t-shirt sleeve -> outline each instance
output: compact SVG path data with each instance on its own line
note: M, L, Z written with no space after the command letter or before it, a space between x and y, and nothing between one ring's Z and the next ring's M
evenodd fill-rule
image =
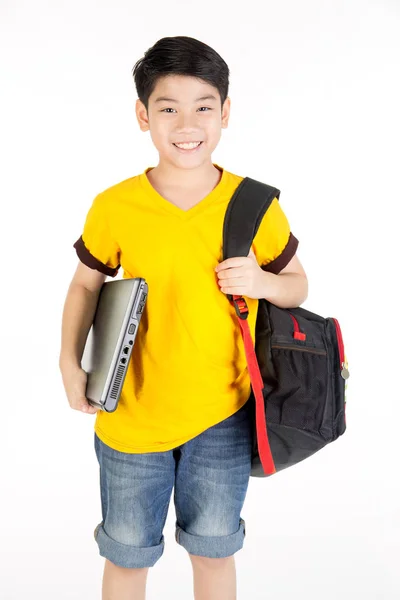
M106 198L100 194L94 199L86 217L82 234L79 238L73 245L81 262L89 267L112 277L117 275L120 265L120 250L111 233L107 204Z
M279 203L278 198L274 198L269 207L262 220L254 240L254 248L257 259L263 270L278 274L290 261L296 253L298 247L299 241L291 231L289 221Z

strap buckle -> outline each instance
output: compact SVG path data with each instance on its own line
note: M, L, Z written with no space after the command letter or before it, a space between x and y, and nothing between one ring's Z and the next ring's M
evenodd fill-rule
M240 297L233 297L232 300L232 304L234 305L236 313L239 318L243 320L246 320L248 316L249 312L247 304L244 298L239 296Z

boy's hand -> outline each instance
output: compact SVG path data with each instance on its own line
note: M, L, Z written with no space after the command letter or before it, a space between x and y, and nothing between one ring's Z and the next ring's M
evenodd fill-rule
M79 365L64 365L61 370L64 387L66 392L69 404L72 409L79 410L88 414L95 414L100 408L93 406L89 404L85 395L87 380L87 374Z
M251 247L248 257L232 257L220 263L215 269L218 275L218 283L222 292L227 294L245 296L255 299L259 299L265 297L266 293L266 280L268 273L262 270L258 263Z

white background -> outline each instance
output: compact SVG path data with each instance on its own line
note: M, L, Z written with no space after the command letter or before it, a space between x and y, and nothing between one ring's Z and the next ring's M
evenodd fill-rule
M236 555L239 599L392 600L400 598L399 565L399 350L400 314L395 290L398 274L399 135L400 5L396 0L306 0L227 2L144 2L79 0L0 1L1 105L0 109L2 315L2 410L0 440L0 600L100 599L104 559L99 556L92 532L100 519L99 472L93 446L94 417L69 409L58 366L63 303L78 260L72 245L81 234L85 216L96 193L157 163L158 157L149 134L140 132L133 109L137 98L130 69L149 47L166 35L190 35L214 47L230 65L231 120L212 159L229 171L259 179L281 189L281 204L299 241L298 255L309 277L309 295L303 307L322 315L340 319L350 371L347 394L347 431L341 438L304 462L264 480L252 478L242 515L246 522L245 548ZM165 553L149 574L147 598L185 600L193 597L190 558L174 539L174 508L172 500L165 529Z

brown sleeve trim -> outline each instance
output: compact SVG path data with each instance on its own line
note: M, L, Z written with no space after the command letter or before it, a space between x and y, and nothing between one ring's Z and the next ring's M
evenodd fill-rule
M83 240L81 235L80 238L72 245L75 249L80 260L87 266L92 269L97 270L108 276L115 277L117 274L120 264L117 265L117 267L113 268L106 265L93 256L86 247Z
M261 265L261 268L265 271L271 272L275 274L279 274L282 269L286 267L295 254L298 248L299 240L290 232L289 238L287 244L283 250L280 255L270 262L264 265Z

